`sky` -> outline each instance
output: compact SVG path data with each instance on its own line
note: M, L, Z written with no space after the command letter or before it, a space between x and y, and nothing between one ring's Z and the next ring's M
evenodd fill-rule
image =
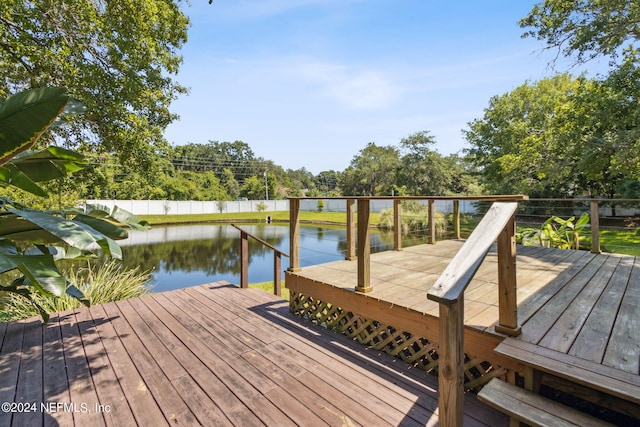
M397 145L402 138L421 131L430 131L437 143L434 149L444 155L459 153L467 146L462 132L472 120L481 118L492 96L504 94L529 81L535 81L562 71L594 75L605 66L595 61L582 69L570 68L570 60L559 60L553 68L549 64L557 52L544 50L544 42L521 36L524 31L516 23L538 2L533 0L456 0L215 0L211 6L207 0L191 0L191 6L183 6L191 21L188 41L182 49L183 63L175 80L190 88L190 93L173 102L170 110L181 117L167 128L165 136L172 145L241 140L249 145L256 155L288 169L304 168L316 174L326 170L342 171L369 141L381 146Z

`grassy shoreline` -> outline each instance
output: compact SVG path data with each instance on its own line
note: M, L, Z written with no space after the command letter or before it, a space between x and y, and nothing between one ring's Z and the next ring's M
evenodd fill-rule
M277 211L275 212L254 212L207 214L181 214L159 215L139 215L141 219L147 220L152 225L158 225L208 223L219 223L223 224L236 223L241 224L266 222L266 217L270 216L273 223L288 224L289 220L289 211ZM601 229L601 243L603 251L631 255L640 255L640 233L636 233L634 229L624 230L613 230ZM314 224L328 226L346 226L346 213L336 212L312 212L302 211L299 216L302 224ZM371 213L370 225L374 227L380 222L380 213ZM475 222L462 225L464 235L470 233L475 226ZM583 234L583 241L589 243L591 237Z
M254 212L199 214L179 214L157 215L137 215L140 219L148 221L152 225L186 224L203 223L261 223L266 222L267 216L271 217L271 221L275 223L289 223L289 211L275 211L273 212ZM300 213L300 222L305 223L336 225L342 225L346 224L346 213L342 212L308 212L304 211ZM371 216L371 224L377 224L380 214L374 213Z

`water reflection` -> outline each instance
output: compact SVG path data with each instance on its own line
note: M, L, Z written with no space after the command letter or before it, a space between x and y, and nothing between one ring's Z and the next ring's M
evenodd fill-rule
M118 242L122 245L125 266L132 267L139 266L144 269L153 271L154 291L163 291L223 280L239 284L240 271L239 232L229 225L198 224L177 226L155 227L145 232L131 231L129 239ZM302 226L300 241L300 265L306 266L344 259L346 248L346 230L339 228L329 228L313 226ZM250 239L249 244L249 282L273 281L273 254L271 250ZM285 253L289 253L289 228L285 225L263 225L243 225L242 228L266 241ZM372 252L387 250L393 246L391 234L372 231L371 238ZM283 257L282 264L283 270L289 267L289 259Z

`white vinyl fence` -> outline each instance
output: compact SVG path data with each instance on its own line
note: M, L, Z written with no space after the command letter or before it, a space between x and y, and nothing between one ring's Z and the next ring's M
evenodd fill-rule
M111 209L115 206L119 208L124 209L136 215L200 214L226 213L272 211L289 211L289 204L287 200L274 200L262 201L258 200L224 201L181 201L159 200L87 200L84 205L101 205Z
M86 200L85 205L101 205L111 209L116 206L137 215L199 214L254 212L269 211L289 211L289 200L250 200L228 201L180 201L158 200ZM346 212L346 206L345 199L325 199L322 211L327 212ZM371 200L371 212L380 212L393 207L393 202L389 200ZM435 205L437 211L448 213L453 212L453 202L448 200L436 200ZM312 199L301 199L301 211L318 211L318 200ZM472 201L460 201L460 213L475 214L476 209ZM426 204L426 200L420 202Z

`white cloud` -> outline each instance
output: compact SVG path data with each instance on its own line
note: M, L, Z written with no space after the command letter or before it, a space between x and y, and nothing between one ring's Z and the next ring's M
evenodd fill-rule
M307 82L319 96L330 99L345 108L355 110L375 110L387 108L399 100L403 90L383 71L372 69L360 69L356 66L349 66L312 60L298 60L293 64L285 67L286 73L299 81Z

